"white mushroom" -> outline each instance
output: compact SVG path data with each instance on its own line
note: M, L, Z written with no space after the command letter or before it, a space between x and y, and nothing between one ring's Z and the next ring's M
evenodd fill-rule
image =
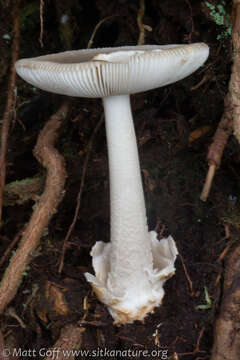
M201 66L207 58L209 51L208 46L202 43L189 45L147 46L94 49L88 50L73 51L27 59L19 60L16 64L16 71L20 76L31 84L44 90L60 94L82 97L102 97L104 105L109 163L110 181L111 217L111 242L107 243L100 241L95 244L91 252L95 276L85 273L86 278L91 284L99 299L106 304L116 323L127 323L136 320L143 320L145 316L160 304L164 295L163 283L175 273L174 263L178 252L172 237L165 238L159 241L154 231L148 232L144 197L136 139L131 110L129 95L166 85L177 81L189 75Z

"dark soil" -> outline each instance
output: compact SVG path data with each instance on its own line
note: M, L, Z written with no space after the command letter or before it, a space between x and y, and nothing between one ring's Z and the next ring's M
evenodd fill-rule
M221 166L216 175L208 201L204 203L199 200L208 167L206 160L207 151L222 114L231 68L231 37L221 36L225 30L224 26L216 25L204 1L194 0L147 0L143 22L152 27L152 32L146 32L146 43L155 44L206 42L211 50L207 63L189 78L167 87L132 96L132 104L138 141L150 230L156 228L160 237L170 234L174 237L180 254L176 264L176 275L165 284L166 294L162 305L146 318L145 322L116 327L106 309L96 298L83 276L85 271L92 272L90 250L97 240L109 241L109 202L108 171L105 130L103 125L94 141L84 186L78 220L70 238L61 275L58 271L63 241L74 215L88 141L102 113L101 100L72 99L70 116L63 129L57 147L66 159L68 176L65 197L41 240L41 245L33 255L31 264L11 306L27 327L22 328L20 322L6 312L0 321L7 347L19 349L46 349L52 347L58 338L60 329L67 323L81 321L87 310L83 325L86 329L83 335L82 349L99 351L95 358L121 359L109 350L148 350L148 359L209 359L212 345L214 323L221 302L224 260L217 260L229 243L225 230L230 231L232 241L238 234L240 209L239 196L239 146L232 136L225 150ZM134 45L138 42L139 30L137 24L138 0L90 0L86 1L68 0L45 0L43 18L44 22L43 47L39 43L40 26L38 1L22 0L21 5L21 57L29 57L66 50L85 48L97 23L107 16L116 15L99 26L92 47ZM40 129L62 100L60 96L47 94L30 86L18 77L17 86L16 122L11 130L7 160L7 183L31 177L44 177L44 171L32 154ZM11 52L11 38L11 20L12 2L1 0L0 4L2 19L0 25L0 67L1 115L4 109ZM14 236L30 218L34 201L30 199L24 203L6 202L4 209L4 225L1 230L0 255L4 253ZM59 26L62 15L68 15L70 28ZM190 134L198 128L200 136L194 141L190 141ZM225 4L226 13L231 13L231 2ZM144 359L144 354L140 352L136 359ZM8 261L0 268L3 273ZM132 358L126 352L124 358ZM207 293L211 301L207 303ZM34 356L21 356L26 359Z

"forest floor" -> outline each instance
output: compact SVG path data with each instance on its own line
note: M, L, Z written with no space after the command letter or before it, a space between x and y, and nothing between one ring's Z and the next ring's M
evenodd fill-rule
M199 199L208 167L206 159L207 151L224 109L224 100L231 71L231 39L227 34L227 25L217 25L206 2L181 0L148 0L143 20L153 31L146 31L145 44L167 44L195 42L206 42L210 48L210 55L206 64L190 77L180 82L163 88L132 96L131 100L139 149L147 209L149 228L158 231L159 238L171 234L175 240L180 254L176 262L176 273L165 285L166 292L162 305L143 321L118 327L113 325L113 321L105 306L98 301L83 276L86 271L93 273L90 252L96 241L109 241L109 188L107 154L104 122L95 136L88 164L77 221L67 245L62 272L58 272L64 238L73 220L85 159L88 154L88 142L103 113L101 100L76 98L71 99L71 111L61 130L61 135L56 146L66 160L67 178L64 198L41 239L41 243L32 255L32 259L14 299L1 318L1 325L6 348L37 349L37 358L45 357L44 350L53 347L59 336L59 330L69 323L80 323L84 329L81 348L92 351L105 350L105 355L99 352L97 358L122 358L109 350L137 350L141 352L133 358L144 359L143 350L148 351L148 358L192 360L209 359L212 346L214 325L221 303L225 258L238 239L240 207L239 194L240 160L238 143L233 136L229 139L220 167L217 171L207 203ZM70 0L49 0L44 3L42 47L39 41L40 29L39 2L23 0L20 5L21 36L20 43L20 57L31 57L73 49L86 48L95 26L102 19L110 17L100 25L95 35L92 47L137 45L139 34L137 20L139 5L138 1L114 0L90 0L86 1ZM7 184L28 178L37 180L39 194L44 186L45 172L32 153L40 130L50 115L54 113L62 100L60 96L48 94L32 87L17 77L16 118L9 135L7 159ZM4 254L14 237L28 221L35 203L33 196L23 199L22 189L13 196L5 193L1 232L0 255ZM0 110L2 115L7 92L8 75L11 58L11 19L12 6L9 1L0 1L2 19L0 25L0 85L1 99ZM231 12L230 3L224 3L225 17ZM32 358L32 354L19 353L19 357ZM9 256L0 269L2 273L8 264ZM66 26L62 26L64 15Z

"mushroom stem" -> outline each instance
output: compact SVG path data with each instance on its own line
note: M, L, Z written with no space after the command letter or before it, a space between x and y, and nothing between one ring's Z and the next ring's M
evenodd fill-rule
M130 104L130 99L128 95L118 95L120 96L105 97L103 101L104 105L109 160L111 209L111 243L105 243L99 240L92 249L93 265L95 276L85 272L85 277L91 284L99 299L106 304L116 324L127 323L136 320L143 320L145 316L161 303L164 294L163 283L175 273L174 262L178 253L174 241L170 236L160 241L157 240L157 234L153 231L148 233L144 196L139 161L136 138Z
M131 110L129 95L121 95L119 96L105 97L103 101L105 113L105 119L109 161L110 183L111 233L112 251L112 255L110 263L111 272L111 287L123 290L131 287L136 289L134 285L136 281L143 282L143 268L152 272L152 263L151 244L147 224L144 196L141 175L136 138Z

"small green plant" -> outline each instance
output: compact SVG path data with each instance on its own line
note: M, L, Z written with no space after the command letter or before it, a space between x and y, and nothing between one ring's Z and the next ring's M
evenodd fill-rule
M224 0L221 0L218 5L215 5L207 1L205 3L210 12L210 15L214 21L216 25L220 26L225 29L221 32L221 33L217 35L217 40L220 40L227 37L231 35L232 30L232 26L230 16L227 12L225 6L226 8L226 4Z
M31 268L30 266L27 266L25 271L23 272L23 276L28 276L29 274L29 270L30 272Z
M204 286L204 291L205 299L206 303L205 304L201 304L197 306L196 305L196 309L201 310L207 310L211 308L212 306L212 302L211 300L206 286Z

